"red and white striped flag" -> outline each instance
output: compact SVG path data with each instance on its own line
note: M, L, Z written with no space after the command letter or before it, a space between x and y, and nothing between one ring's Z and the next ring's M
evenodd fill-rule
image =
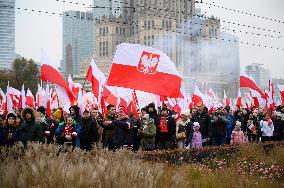
M50 59L46 53L42 50L41 55L41 80L55 84L57 89L57 94L59 95L58 90L60 93L61 99L64 99L64 101L60 101L62 105L64 105L65 108L69 108L71 105L76 104L76 98L73 93L70 89L67 82L65 81L63 77L58 70L56 64Z

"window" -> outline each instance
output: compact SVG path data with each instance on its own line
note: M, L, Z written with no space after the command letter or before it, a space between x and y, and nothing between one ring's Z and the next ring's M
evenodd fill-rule
M105 36L105 28L103 28L103 36Z
M106 55L108 58L108 41L106 41Z
M162 27L164 27L165 23L163 19L162 22Z
M150 21L148 21L148 28L150 28L151 24L150 26Z
M152 28L154 28L154 20L152 20Z
M118 35L118 27L116 27L116 35Z

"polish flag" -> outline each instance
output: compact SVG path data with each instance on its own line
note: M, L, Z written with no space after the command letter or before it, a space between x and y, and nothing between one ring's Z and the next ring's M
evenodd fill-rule
M34 97L29 88L28 88L26 96L26 106L31 107L35 107L35 104Z
M248 108L252 108L252 103L253 99L251 95L251 93L245 93L244 96L245 94L246 107Z
M192 102L195 107L196 105L197 107L198 103L203 103L205 107L206 106L209 110L211 108L209 104L210 104L208 97L202 93L199 89L197 85L196 84L195 89L192 96Z
M51 94L51 109L56 109L60 106L59 105L58 99L56 91L53 91Z
M42 87L39 83L38 86L38 90L36 94L36 105L37 107L44 106L44 102L45 92L42 88Z
M56 84L56 88L60 90L60 94L68 99L64 105L65 107L69 106L69 107L74 104L76 104L76 98L73 93L70 89L67 82L65 81L63 77L58 70L57 67L54 62L50 59L46 53L42 50L41 55L41 80L55 84Z
M11 98L13 106L13 110L14 109L18 108L20 101L21 96L21 92L18 90L14 88L10 87L9 88L9 94Z
M152 93L163 96L169 96L167 97L177 98L180 94L180 90L182 78L179 75L174 64L167 55L160 51L156 49L148 47L138 44L130 44L124 43L117 46L116 52L113 61L112 67L107 81L107 85L112 86L116 86L144 91Z
M82 116L85 109L85 107L83 95L82 88L80 91L79 89L78 98L78 104L77 104L80 109L79 111L81 116Z
M79 92L79 90L83 88L81 84L79 83L74 83L70 74L69 73L68 79L68 83L70 91L71 90L75 96L77 96Z
M5 115L6 114L13 111L13 104L12 99L10 94L12 91L11 92L11 87L9 87L9 84L7 87L6 100L4 108Z
M257 85L253 79L253 78L248 76L243 69L242 71L241 69L240 78L240 87L246 87L256 91L262 95L263 97L264 93L261 90Z
M24 85L22 87L20 99L19 106L18 107L23 109L24 108L26 107L26 96L25 92Z
M265 107L266 105L266 101L264 97L265 96L262 96L259 92L252 89L250 89L251 96L252 96L255 107L259 108L261 107Z
M51 115L51 102L50 93L49 86L47 83L46 88L44 99L44 106L46 109L46 113L48 116L49 118Z
M236 104L236 106L238 106L242 107L242 103L241 94L240 88L239 88L237 101Z
M90 81L92 84L92 90L96 98L99 98L99 95L102 93L103 87L104 86L106 81L106 77L104 75L99 69L95 63L93 58L90 64L86 78L86 80Z
M278 83L278 88L280 92L281 100L281 105L284 105L284 85L279 85Z
M226 94L225 89L224 92L224 108L226 106L230 106L230 101Z

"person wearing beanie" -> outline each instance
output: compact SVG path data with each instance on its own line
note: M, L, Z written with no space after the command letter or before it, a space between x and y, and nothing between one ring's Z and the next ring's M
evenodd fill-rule
M197 149L202 148L202 136L199 130L200 128L200 124L198 122L194 122L193 125L193 131L190 147L193 149Z
M10 114L7 114L5 122L1 128L0 129L0 145L3 146L5 145L10 146L14 144L15 142L19 141L20 137L20 133L19 129L16 125L16 114L12 113L8 113Z
M42 129L39 123L39 122L36 121L36 117L35 110L29 107L22 109L22 118L24 121L20 129L21 129L21 140L25 145L28 141L43 142L43 134Z
M230 144L240 144L245 143L247 139L246 138L242 130L241 129L241 122L237 121L236 124L236 125L233 131L232 132L231 141L230 139Z
M142 118L142 124L139 130L138 129L138 134L141 139L140 142L140 148L143 150L150 151L155 149L155 141L156 131L156 127L152 118L150 118L149 114L145 114Z

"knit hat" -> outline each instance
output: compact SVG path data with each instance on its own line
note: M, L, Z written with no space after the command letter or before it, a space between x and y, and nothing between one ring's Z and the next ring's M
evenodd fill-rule
M44 116L46 113L46 108L42 106L41 106L37 108L37 111L42 113Z
M59 119L61 118L62 114L61 115L61 110L59 109L57 109L52 115L54 118Z
M241 126L241 122L240 121L236 121L236 126Z
M16 119L16 114L12 112L9 112L11 113L7 114L6 118L7 120L10 116L11 117L15 119Z
M200 124L198 122L194 122L193 125L193 129L200 128Z

